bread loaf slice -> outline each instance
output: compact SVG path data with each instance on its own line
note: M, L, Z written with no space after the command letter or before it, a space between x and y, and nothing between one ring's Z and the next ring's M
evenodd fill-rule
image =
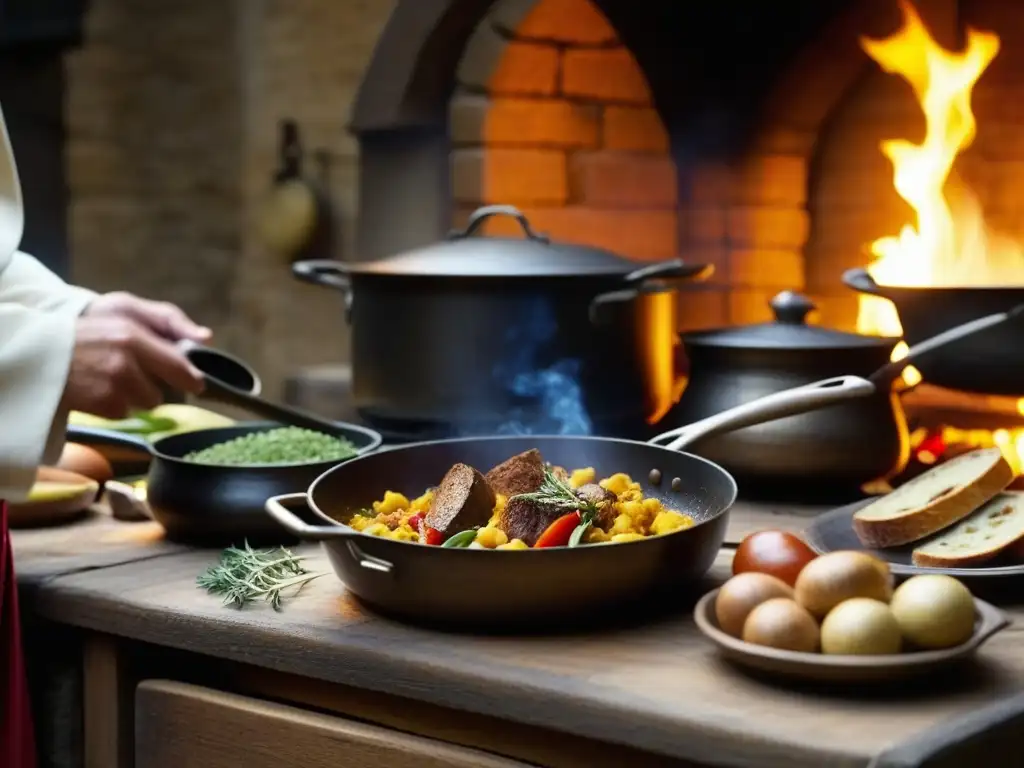
M1024 539L1024 494L1008 492L1000 494L956 525L913 550L912 561L915 565L930 567L967 567L980 564L992 559Z
M853 517L853 528L860 542L868 547L881 548L899 546L923 539L960 521L1006 488L1014 478L1014 472L997 447L969 452L936 467L906 483L880 499L858 510Z

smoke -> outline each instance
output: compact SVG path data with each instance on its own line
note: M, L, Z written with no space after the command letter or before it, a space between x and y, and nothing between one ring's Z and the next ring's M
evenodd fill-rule
M580 378L583 361L565 357L545 366L540 360L542 351L556 337L558 330L556 318L548 301L540 296L532 301L521 321L506 330L502 360L492 374L506 385L510 393L523 402L512 409L497 431L504 435L552 434L566 435L591 435L593 430L592 422L584 404Z

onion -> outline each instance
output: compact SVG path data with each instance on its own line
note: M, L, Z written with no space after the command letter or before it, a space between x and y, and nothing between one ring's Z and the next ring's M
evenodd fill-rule
M785 650L811 653L817 650L819 642L819 627L809 612L790 598L772 598L754 608L747 618L742 631L742 638L745 642Z
M902 641L900 628L889 606L877 600L866 598L852 598L841 603L831 610L821 625L821 651L826 654L855 655L882 655L899 653Z
M892 578L888 564L863 552L855 551L841 551L823 555L809 562L800 573L795 584L795 599L819 620L841 602L856 597L871 598L887 604L892 594Z
M735 637L741 637L744 624L750 612L758 605L772 598L783 597L793 599L793 590L786 583L776 577L767 574L755 572L745 572L732 577L722 585L715 601L715 613L719 627L726 633Z
M113 470L108 460L98 451L88 446L74 443L66 443L57 464L58 468L73 472L96 481L101 484L113 478Z
M908 640L921 648L930 649L948 648L964 643L973 635L975 622L975 604L970 591L959 581L947 575L930 574L914 576L903 583L892 595L891 609L904 636Z

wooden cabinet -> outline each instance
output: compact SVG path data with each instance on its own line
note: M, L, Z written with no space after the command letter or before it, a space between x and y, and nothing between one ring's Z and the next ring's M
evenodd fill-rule
M313 768L505 768L526 768L526 764L477 751L354 721L177 682L152 680L139 684L135 699L135 768Z

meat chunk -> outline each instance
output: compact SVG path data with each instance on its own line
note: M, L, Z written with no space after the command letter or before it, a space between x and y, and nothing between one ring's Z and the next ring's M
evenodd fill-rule
M609 528L614 521L617 514L613 505L616 500L616 495L595 483L591 483L581 486L575 490L576 496L587 503L598 505L598 513L594 522L601 528Z
M492 515L495 502L495 493L483 475L477 469L461 463L453 466L445 475L438 487L424 521L428 526L448 535L486 524Z
M522 498L511 498L506 504L499 518L498 527L502 529L510 539L519 539L531 547L553 521L572 511L566 508Z
M494 491L508 497L520 494L535 492L541 485L544 479L544 463L540 452L536 449L532 449L512 457L494 467L487 473L486 478Z

